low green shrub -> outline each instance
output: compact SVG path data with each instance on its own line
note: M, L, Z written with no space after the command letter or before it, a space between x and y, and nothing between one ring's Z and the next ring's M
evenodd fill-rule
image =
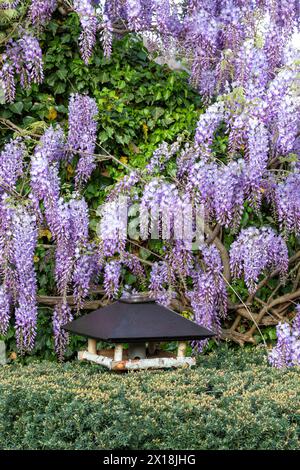
M299 389L299 369L277 370L268 366L264 352L257 350L242 350L236 351L222 348L216 352L199 358L196 369L158 372L136 372L125 375L117 375L106 371L100 367L84 363L67 363L62 365L46 362L32 363L27 366L10 365L0 368L0 449L216 449L299 449L300 402Z

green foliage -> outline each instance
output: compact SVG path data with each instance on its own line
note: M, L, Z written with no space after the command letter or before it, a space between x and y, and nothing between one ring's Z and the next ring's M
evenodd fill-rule
M98 149L100 154L105 150L119 159L123 157L123 162L127 162L132 166L142 167L160 142L165 141L171 142L179 133L184 132L187 136L192 134L200 111L201 101L199 95L188 86L186 73L172 71L149 60L141 42L134 36L128 35L114 44L112 58L106 59L103 55L101 45L97 45L93 58L89 66L85 65L79 55L78 40L80 33L78 15L70 14L63 21L53 19L41 35L40 42L43 49L45 78L43 84L25 91L18 87L15 103L0 110L0 117L9 119L22 128L34 125L38 122L44 122L46 126L53 122L61 122L65 125L69 97L72 92L86 93L95 97L99 108ZM104 173L118 179L124 172L124 166L110 163L102 165L100 173L95 173L94 180L99 181L98 176ZM2 138L6 139L9 133L2 130Z
M125 375L117 375L85 363L70 363L62 365L47 362L20 366L5 366L0 369L0 449L166 449L223 449L299 449L299 369L281 370L273 369L267 365L265 355L260 351L241 350L237 352L224 348L215 353L199 358L197 367L193 370L154 372L136 372Z

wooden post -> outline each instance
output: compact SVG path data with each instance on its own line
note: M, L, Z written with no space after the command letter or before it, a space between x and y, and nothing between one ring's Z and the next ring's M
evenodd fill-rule
M121 344L116 344L114 352L114 361L122 361L123 345Z
M178 358L184 358L185 356L187 344L184 342L179 342L178 346L177 357Z
M88 341L88 352L92 354L97 354L97 341L95 339L89 338Z

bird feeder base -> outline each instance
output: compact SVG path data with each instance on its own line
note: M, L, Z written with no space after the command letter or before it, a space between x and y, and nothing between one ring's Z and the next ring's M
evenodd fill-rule
M196 360L192 357L177 357L174 355L165 351L158 351L155 355L142 359L128 359L124 351L122 360L114 360L114 351L112 350L99 350L96 354L85 351L80 351L78 354L78 359L96 363L105 367L110 370L118 372L123 372L133 370L153 370L158 369L181 368L189 368L196 365Z

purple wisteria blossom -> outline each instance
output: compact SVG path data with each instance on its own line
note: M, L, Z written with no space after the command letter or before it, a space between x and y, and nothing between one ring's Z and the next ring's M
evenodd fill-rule
M3 1L0 5L0 10L3 9L1 10L11 9L15 9L18 5L20 2L20 0L12 0L5 2Z
M112 52L113 32L113 28L112 23L109 17L104 13L103 16L101 36L101 41L103 49L104 56L107 58L110 58Z
M259 122L255 119L250 119L248 126L248 137L246 161L245 191L251 202L254 207L259 208L261 203L262 191L262 180L266 173L268 158L268 152L269 148L268 141L269 139L268 132L264 124Z
M78 15L80 20L82 31L79 39L81 54L83 59L86 64L88 64L93 52L94 47L96 42L96 35L98 27L98 22L96 14L95 9L91 0L74 0L74 8Z
M55 128L51 126L45 131L40 140L39 144L36 148L36 152L38 149L45 157L48 161L50 163L54 162L58 162L64 159L66 154L65 141L65 136L62 129L58 124Z
M42 26L46 24L50 19L57 6L57 0L31 0L31 2L28 13L28 16L33 25L38 26Z
M11 198L4 192L0 197L0 268L1 290L1 316L0 327L3 334L7 331L10 307L14 302L17 296L16 291L17 284L16 271L14 268L14 258L13 237L12 224L14 212L14 208L11 205Z
M57 354L60 361L62 361L65 350L68 343L69 335L62 327L67 323L73 319L73 316L69 305L64 301L55 306L53 313L53 324L54 338L55 350Z
M91 283L92 279L99 273L100 269L97 262L97 256L94 254L88 253L76 253L75 255L74 272L73 270L72 282L74 290L74 296L76 304L77 310L82 308L84 299L88 296ZM95 248L92 246L91 250Z
M87 181L95 167L96 166L94 153L95 151L96 139L97 123L95 118L98 112L97 106L94 99L84 95L76 94L72 94L69 103L69 129L67 142L68 150L71 156L77 153L81 156L80 157L77 168L76 178L76 184L79 185Z
M15 91L16 93L15 84L14 69L13 65L7 62L5 62L2 67L0 71L0 79L4 94L5 98L8 103L12 103L14 101L15 97Z
M129 174L124 176L121 180L117 182L113 189L110 192L107 198L107 201L112 201L117 198L120 194L124 195L129 194L131 190L136 184L139 180L140 179L140 175L138 171L136 170L132 170Z
M22 87L26 88L30 87L33 82L38 84L42 82L44 77L43 73L43 69L42 52L38 40L29 34L24 34L18 41L18 45L20 49L22 55L21 56L23 63L21 64L20 81Z
M114 260L109 262L105 265L104 272L104 287L106 294L108 298L112 299L117 296L120 287L121 265L119 261L118 260Z
M170 305L170 303L175 293L172 285L174 280L175 280L174 275L169 268L167 263L163 261L155 262L152 267L150 277L149 291L152 298L162 305L166 306Z
M223 268L219 252L214 246L202 246L203 261L205 266L204 270L198 269L192 273L193 285L193 290L189 291L188 294L194 314L194 319L197 323L210 329L216 333L217 337L221 337L221 319L226 317L227 313L227 300L226 285L223 276ZM207 343L207 339L203 341L198 341L193 343L194 348L200 353Z
M196 127L195 142L199 147L203 157L209 157L211 154L211 146L213 139L214 133L219 124L221 123L224 118L224 106L222 102L219 102L212 105L207 109L205 113L201 115Z
M23 170L23 163L25 155L26 149L24 143L20 138L16 138L5 145L3 149L0 154L0 195L6 190L10 190L14 189L16 183L19 177L22 176Z
M188 177L187 187L188 191L195 193L198 202L204 205L206 213L205 215L208 220L214 217L215 211L214 198L215 192L215 188L216 174L218 171L218 167L215 162L207 163L201 160L201 161L194 164L191 167Z
M30 170L31 182L32 196L37 203L43 201L45 209L45 217L51 232L56 237L60 225L58 209L58 203L60 195L60 179L58 175L58 168L56 164L50 165L45 149L41 148L38 146L31 158L31 166Z
M43 80L43 68L42 51L38 40L29 33L25 33L16 41L10 40L7 45L5 52L2 57L4 65L0 71L0 78L4 85L4 89L7 101L12 102L15 97L15 80L18 75L20 79L20 83L23 88L29 88L32 83L40 84Z
M17 305L15 311L15 324L18 349L22 354L33 349L36 334L37 306L36 296L37 290L35 269L34 268L34 256L37 240L37 233L36 218L30 214L22 207L18 207L15 212L12 221L13 243L14 262L17 276Z
M280 228L287 234L293 232L298 236L300 233L300 173L296 172L288 175L285 180L276 184L273 193L273 201L280 225Z
M230 263L232 274L236 279L244 275L246 285L251 293L255 291L259 277L266 269L279 268L281 276L284 278L286 276L288 268L288 252L286 244L281 236L276 234L272 229L265 227L258 229L254 227L250 227L240 232L236 240L232 244L230 250Z
M164 169L166 164L178 151L180 147L182 140L182 136L179 136L173 144L169 145L165 142L159 145L159 147L154 151L150 161L146 166L146 170L151 174L155 172L155 171L159 172Z
M106 257L111 257L118 253L122 253L125 249L127 234L127 199L121 196L118 198L107 202L102 206L99 214L101 218L99 226L98 233L100 239L99 248L99 264L102 265Z
M278 133L278 139L275 144L279 153L283 155L287 155L292 152L295 140L297 136L299 130L300 110L300 97L295 94L291 93L284 96L279 105L277 112L278 126L277 125Z
M138 256L132 254L124 251L121 255L121 261L122 265L126 267L130 270L132 274L136 276L141 284L145 286L145 278L146 276L145 271L138 257Z
M273 366L279 368L295 366L300 366L300 319L299 304L296 308L296 315L291 326L287 323L280 323L276 328L277 338L277 342L276 346L272 349L268 356L269 363Z
M9 324L11 307L11 301L10 296L5 287L5 285L0 285L0 334L4 336L7 332Z
M171 248L166 254L165 258L172 273L185 282L186 278L191 275L193 268L193 258L191 250L187 249L187 244L182 240L174 240Z
M223 225L226 227L231 226L235 228L238 226L243 212L244 196L244 161L241 160L237 161L233 161L224 167L220 166L215 174L214 207L216 218L219 224Z

